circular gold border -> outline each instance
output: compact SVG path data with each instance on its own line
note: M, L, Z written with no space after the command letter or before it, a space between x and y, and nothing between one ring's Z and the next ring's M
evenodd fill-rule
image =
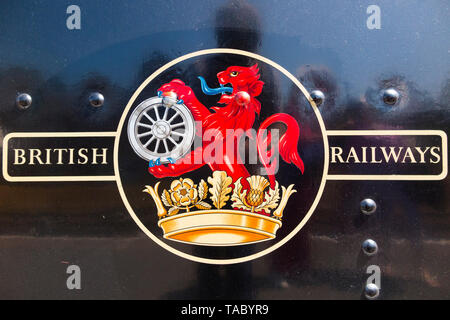
M160 246L176 255L189 260L202 263L222 265L240 263L250 261L263 256L279 248L296 235L311 217L319 202L325 186L329 163L328 142L325 126L319 110L311 98L308 92L299 81L289 72L284 68L276 63L264 57L257 54L241 50L224 48L216 48L197 51L182 56L166 64L157 70L144 81L134 93L128 103L123 113L118 125L114 148L114 168L118 189L125 206L135 222L144 233ZM122 130L127 114L138 96L147 85L160 74L171 67L185 60L202 55L213 54L224 54L222 53L241 55L256 59L270 65L278 70L291 80L301 91L310 103L318 120L320 128L322 132L324 147L324 168L321 183L315 199L311 207L305 216L293 231L281 240L272 246L262 251L245 257L230 259L211 259L203 258L184 253L171 247L152 234L139 219L128 202L121 181L118 160L119 143Z

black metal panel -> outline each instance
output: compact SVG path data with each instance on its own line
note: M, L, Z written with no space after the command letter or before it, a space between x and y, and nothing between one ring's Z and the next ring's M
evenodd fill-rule
M99 1L78 0L82 19L81 30L68 30L66 24L68 3L51 1L11 1L0 4L0 126L3 137L12 132L93 131L115 131L123 111L132 94L147 77L164 64L187 53L209 48L235 48L257 53L278 63L300 80L308 91L320 88L327 98L320 109L327 130L448 130L450 123L450 35L449 3L442 1L380 2L382 27L376 31L366 27L368 1L205 1L194 3L183 1ZM450 232L448 179L437 181L328 181L315 213L299 233L278 250L253 261L230 265L207 265L183 259L161 248L141 232L127 212L114 182L38 182L10 183L0 177L0 298L63 298L236 299L362 299L369 264L381 267L382 299L450 299ZM82 272L82 291L66 289L66 263L80 265ZM401 92L401 101L394 107L384 104L379 93L390 86ZM369 258L361 252L361 243L368 238L376 239L380 249L377 255ZM25 111L14 106L17 92L28 92L33 98L33 105ZM368 197L374 199L379 207L373 216L360 214L359 202ZM91 108L88 98L92 91L101 91L106 98L102 108ZM195 78L200 71L207 72L208 65L199 65L184 77ZM272 86L280 85L280 96L293 89L274 79ZM301 110L290 110L294 116L300 117ZM209 63L216 65L221 63L212 59Z

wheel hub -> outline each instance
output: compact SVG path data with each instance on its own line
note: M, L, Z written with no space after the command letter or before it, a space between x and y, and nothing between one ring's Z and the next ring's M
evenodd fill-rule
M170 126L167 122L163 121L157 121L154 125L152 130L156 138L160 139L164 139L170 136L171 132L171 130Z

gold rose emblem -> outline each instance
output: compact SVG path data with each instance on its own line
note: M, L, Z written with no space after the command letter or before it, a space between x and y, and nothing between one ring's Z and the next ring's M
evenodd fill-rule
M211 207L209 204L203 201L206 197L208 193L208 187L205 181L201 180L198 186L189 178L180 178L171 182L170 191L164 190L161 196L161 199L165 206L170 207L168 211L168 215L175 215L182 209L187 211L189 213L191 208L195 207L199 209L210 209ZM148 188L143 191L148 192L149 188Z
M171 183L170 191L170 196L174 204L179 207L186 207L186 210L189 211L189 206L196 202L198 196L198 192L195 187L197 187L191 179L187 178L186 179L180 178L181 179L175 180Z

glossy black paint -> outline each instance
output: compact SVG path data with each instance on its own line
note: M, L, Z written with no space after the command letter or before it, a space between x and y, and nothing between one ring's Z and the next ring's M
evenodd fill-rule
M67 3L58 1L11 1L0 4L0 127L3 136L11 132L34 131L114 131L128 99L143 80L166 62L192 51L217 47L237 48L258 53L275 61L293 73L309 90L320 89L327 96L321 110L327 129L430 129L448 131L450 122L449 4L444 1L379 2L382 16L382 29L369 31L366 27L368 1L203 1L196 6L184 1L85 1L76 1L82 11L82 30L69 31L65 25ZM8 183L0 178L0 298L104 298L195 299L199 298L302 299L362 299L367 265L380 265L382 288L380 299L450 298L450 231L448 181L328 181L317 211L297 236L275 252L251 262L226 266L205 265L182 259L157 246L140 231L125 210L114 182L67 183ZM82 272L82 291L70 291L66 289L67 263L80 265ZM390 86L402 93L397 106L384 105L381 92ZM368 238L376 240L379 247L378 255L369 258L361 252L361 243ZM18 92L28 92L33 98L33 105L27 110L16 109L15 100ZM370 197L377 202L377 212L368 217L360 213L360 201ZM99 108L91 108L88 97L95 90L105 95L105 104Z

